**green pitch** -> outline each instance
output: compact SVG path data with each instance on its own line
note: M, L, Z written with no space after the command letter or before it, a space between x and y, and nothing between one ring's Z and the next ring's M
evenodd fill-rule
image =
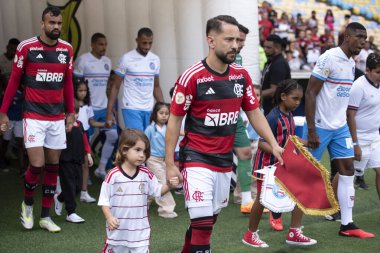
M241 243L242 237L248 225L248 217L243 215L239 211L240 206L230 202L229 206L223 210L214 229L212 240L212 253L274 252L280 253L291 252L356 253L379 252L380 246L380 202L376 192L374 180L375 173L371 170L366 173L365 178L369 186L369 191L357 190L354 211L354 220L358 226L370 232L375 233L376 237L372 239L363 239L340 237L338 233L340 223L333 221L327 221L322 217L305 216L303 221L304 233L318 241L316 245L309 247L292 247L285 244L286 230L290 223L290 214L283 214L284 232L271 232L268 221L268 215L264 214L260 226L260 237L269 244L269 248L263 249L252 248ZM6 174L0 173L0 252L22 252L29 253L51 252L55 253L68 252L72 253L100 252L103 246L105 235L105 220L99 207L95 204L85 204L78 201L77 213L87 221L83 224L72 224L65 221L65 211L61 217L57 217L51 209L51 214L54 221L62 228L62 233L52 234L42 230L38 226L38 219L35 219L35 227L30 231L25 231L20 223L20 208L22 197L23 181L14 170ZM152 227L151 244L151 253L177 253L181 250L184 234L188 224L188 217L184 207L183 196L174 195L177 203L176 211L180 217L173 219L165 219L157 216L157 207L153 205L150 211L150 219ZM92 196L98 197L101 182L94 179L94 184L88 188ZM41 191L36 192L34 215L39 218Z

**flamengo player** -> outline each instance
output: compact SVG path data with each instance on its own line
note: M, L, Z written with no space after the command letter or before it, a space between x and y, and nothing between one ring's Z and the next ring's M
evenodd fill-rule
M250 122L260 136L264 137L272 147L274 155L282 162L281 155L282 150L278 145L266 120L259 108L259 103L254 93L251 79L245 69L239 65L233 63L237 52L240 37L237 20L230 16L223 15L208 20L206 31L209 52L206 59L197 63L182 74L177 81L171 105L171 115L167 126L166 141L166 150L167 178L178 177L183 182L185 193L185 199L191 222L185 237L185 242L182 252L193 252L202 253L211 252L210 239L215 221L222 208L227 207L232 166L232 150L236 125L241 107L245 110ZM182 175L174 164L174 151L179 135L182 120L186 113L185 135L180 144L180 164L182 171Z
M0 111L0 117L1 131L9 127L9 120L6 113L19 85L22 81L25 86L25 98L23 116L24 141L30 163L25 175L24 201L22 202L21 223L27 229L32 229L34 224L33 209L33 197L42 170L44 169L44 174L42 186L42 203L41 218L39 223L42 228L52 232L58 232L62 230L50 218L49 213L56 187L60 156L61 150L66 148L65 118L65 105L66 107L66 131L70 132L74 121L74 112L72 74L73 69L72 64L73 59L72 46L68 43L59 39L62 25L62 16L59 8L50 6L43 11L41 25L41 34L37 36L21 42L17 48L11 75Z

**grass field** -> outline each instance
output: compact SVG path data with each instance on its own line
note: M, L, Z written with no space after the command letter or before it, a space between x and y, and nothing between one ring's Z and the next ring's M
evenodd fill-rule
M379 252L380 248L380 203L374 186L374 173L371 169L366 175L366 180L370 187L368 191L357 190L354 212L355 223L360 227L376 234L376 238L365 240L338 236L339 222L326 221L321 217L305 216L303 222L305 234L317 240L319 244L309 247L292 247L285 244L286 232L275 232L270 230L268 222L268 215L264 215L260 227L260 237L268 243L270 247L265 249L257 249L246 246L241 243L241 239L247 227L248 217L242 215L239 211L239 205L231 203L222 212L215 227L212 239L212 253L274 252L279 253L291 252L356 253ZM62 229L62 233L52 234L42 230L38 226L38 219L32 231L25 231L21 225L19 217L22 194L23 181L15 170L5 174L0 174L0 253L17 252L35 253L40 252L52 252L56 253L67 252L81 253L94 252L101 252L105 235L105 220L99 207L95 204L85 204L78 201L77 213L87 220L84 224L71 224L66 222L64 216L58 217L51 211L53 219ZM180 217L173 219L164 219L157 216L157 206L152 206L150 213L152 228L151 253L179 253L183 242L184 233L188 224L188 217L183 205L183 196L175 196L177 204L176 210ZM98 196L101 182L94 179L94 185L89 187L89 191L93 196ZM39 187L35 201L35 217L39 217L41 192ZM290 221L290 214L283 214L284 227L288 228Z

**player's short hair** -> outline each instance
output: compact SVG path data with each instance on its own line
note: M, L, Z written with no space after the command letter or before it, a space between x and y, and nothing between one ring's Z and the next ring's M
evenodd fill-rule
M270 35L266 38L266 42L267 41L273 42L275 45L279 45L281 48L282 46L283 41L282 40L278 35L272 34Z
M145 148L145 153L146 159L147 161L150 156L150 143L148 137L141 131L137 129L133 129L127 128L123 130L119 136L119 140L118 147L116 153L116 158L114 162L115 165L121 166L121 165L126 159L126 157L122 154L125 152L136 145L137 141L140 140L144 142L146 147Z
M370 53L367 58L366 63L366 68L370 70L376 69L376 68L380 67L380 54L378 53Z
M8 45L17 45L15 46L19 45L20 41L16 38L11 38L10 40L9 38Z
M55 6L49 6L45 8L42 14L42 21L44 21L45 15L49 13L51 13L52 16L56 17L60 15L61 15L61 11L59 7Z
M347 32L352 33L350 32L355 32L357 30L362 30L366 31L366 28L361 24L357 22L352 22L348 24L345 30Z
M140 29L139 30L137 34L138 37L140 37L144 35L144 36L149 37L153 36L153 32L150 28L146 27L144 27Z
M247 35L249 33L249 29L241 24L239 24L238 27L240 32L242 32Z
M99 33L94 33L91 38L91 43L96 43L98 39L102 38L106 38L107 37L103 34L98 32Z
M216 31L214 32L221 33L222 31L222 24L223 22L229 24L237 26L239 26L239 24L235 18L231 16L227 15L221 15L217 16L208 20L206 26L206 35L208 36L211 31Z

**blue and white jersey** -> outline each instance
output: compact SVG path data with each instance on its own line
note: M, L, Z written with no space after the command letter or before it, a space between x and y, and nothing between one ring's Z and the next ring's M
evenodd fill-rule
M320 56L311 74L315 77L323 81L324 81L322 88L317 96L316 101L315 123L316 127L331 130L338 129L346 124L346 112L349 100L350 89L354 80L355 68L355 63L353 59L347 57L340 47L336 47L327 51Z
M90 93L91 104L94 110L99 110L107 108L107 102L108 102L106 94L107 84L112 66L111 60L107 57L103 56L99 59L89 52L82 55L76 60L74 74L76 76L84 77L88 82L89 89Z
M160 60L158 56L150 52L145 56L139 54L136 50L132 50L121 57L115 70L116 74L124 78L124 92L122 102L122 109L131 109L145 111L152 111L154 101L153 96L154 82L155 76L159 76L160 64Z
M379 138L380 118L380 89L369 81L366 76L361 76L355 81L351 90L348 108L351 110L357 110L355 118L356 122L356 129L358 138L360 144L367 144Z

